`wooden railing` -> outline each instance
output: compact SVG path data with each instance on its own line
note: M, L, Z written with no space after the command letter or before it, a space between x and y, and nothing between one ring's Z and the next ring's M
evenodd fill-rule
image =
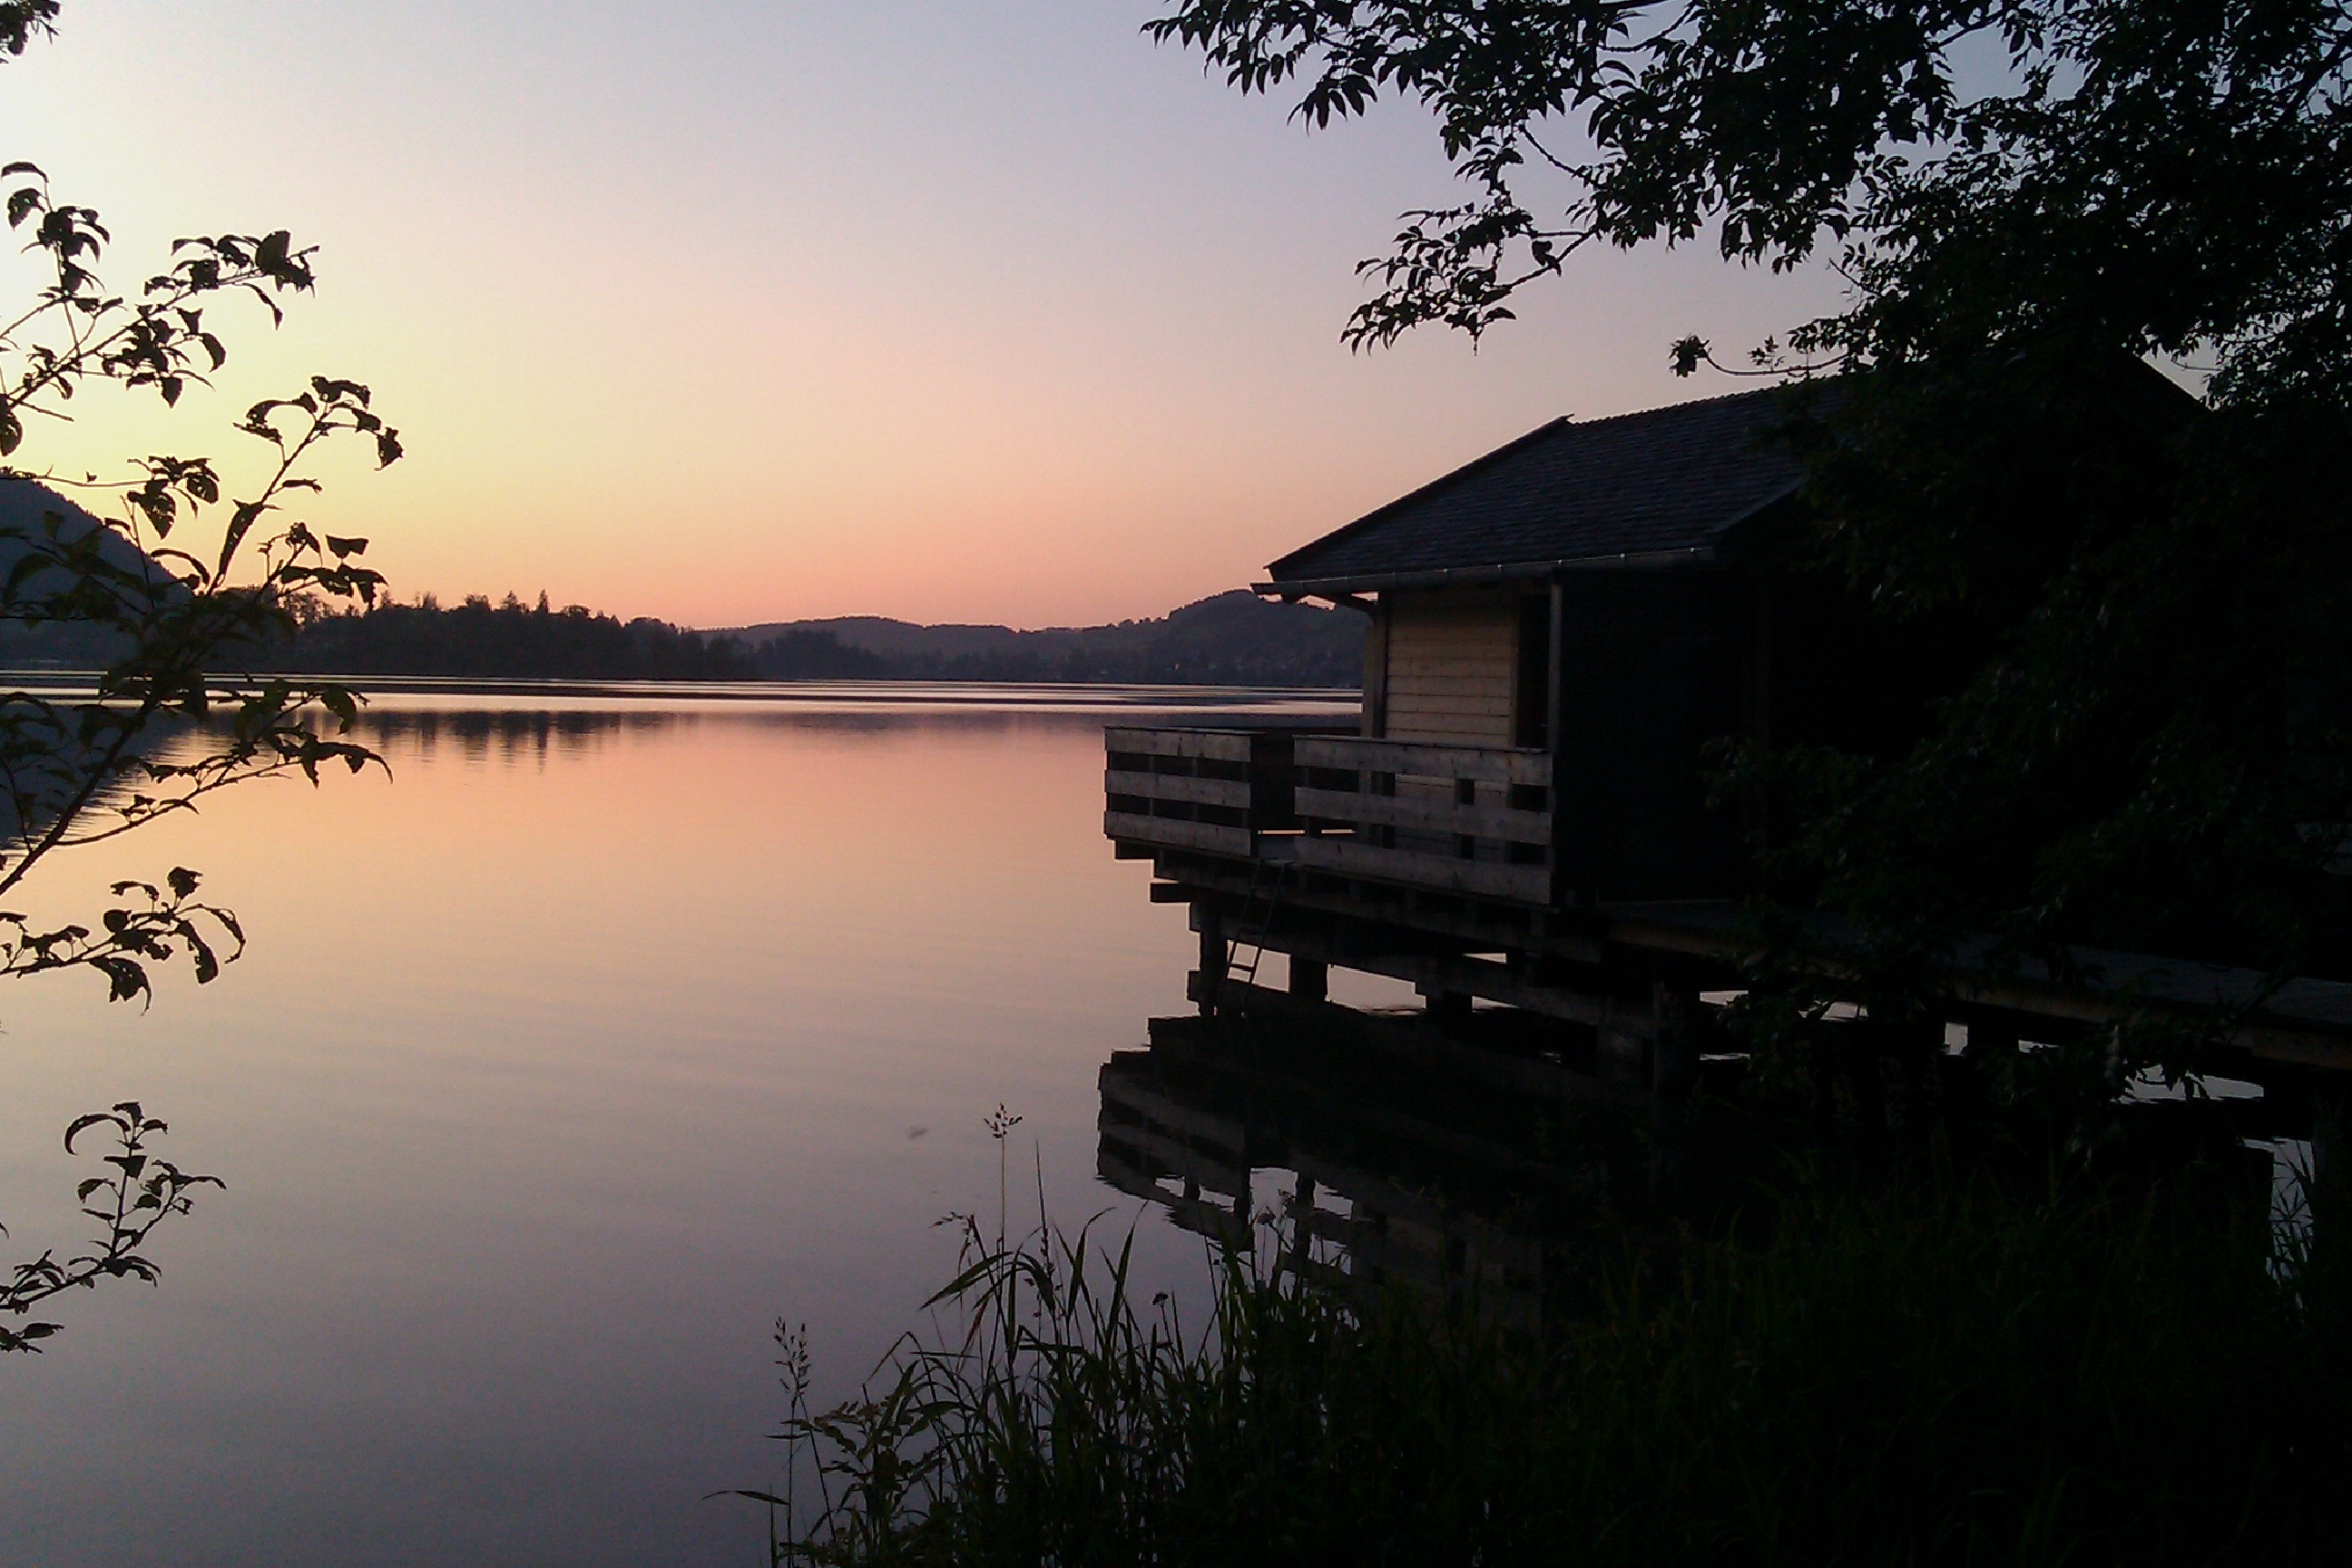
M1113 728L1106 730L1106 835L1116 840L1247 858L1256 853L1258 833L1298 826L1291 801L1295 730Z
M1523 749L1452 746L1333 736L1299 740L1294 760L1299 774L1292 803L1306 834L1295 849L1298 864L1412 887L1540 905L1552 900L1552 759L1548 752Z
M1552 898L1552 760L1541 751L1394 742L1305 731L1111 728L1106 731L1106 834L1120 843L1247 858L1281 858L1333 873L1417 889L1543 906Z

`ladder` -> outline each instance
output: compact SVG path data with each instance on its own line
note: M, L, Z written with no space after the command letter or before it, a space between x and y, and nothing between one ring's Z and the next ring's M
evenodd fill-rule
M1224 969L1218 981L1216 1006L1222 1011L1223 987L1238 972L1244 999L1255 983L1265 948L1265 939L1271 934L1292 862L1286 860L1254 860L1251 879L1241 915L1228 943ZM1245 961L1243 955L1244 948L1249 949Z

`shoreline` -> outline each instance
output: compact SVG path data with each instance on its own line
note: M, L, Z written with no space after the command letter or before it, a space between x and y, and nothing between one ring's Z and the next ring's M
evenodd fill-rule
M401 696L683 700L954 707L1049 706L1080 708L1197 708L1267 707L1306 704L1351 709L1361 703L1356 689L1122 683L838 679L719 682L687 680L609 680L581 679L406 676L283 672L288 679L346 682L372 698ZM29 696L83 697L94 689L100 671L68 669L0 670L0 687Z

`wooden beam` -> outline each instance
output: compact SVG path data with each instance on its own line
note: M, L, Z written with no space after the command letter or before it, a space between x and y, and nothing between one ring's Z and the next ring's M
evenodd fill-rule
M1549 901L1549 870L1544 864L1517 865L1501 862L1466 860L1412 851L1380 848L1348 838L1309 837L1297 839L1293 849L1297 864L1432 891L1482 896L1540 907Z
M1111 839L1166 847L1196 849L1247 859L1254 850L1254 835L1246 828L1169 819L1119 812L1105 813L1105 835Z
M1117 769L1106 769L1105 790L1107 795L1213 805L1246 811L1252 804L1252 785L1248 781L1208 778L1189 775L1140 773Z
M1112 753L1182 757L1247 763L1251 760L1253 735L1250 731L1183 729L1147 729L1113 727L1105 729L1106 752Z
M1549 785L1553 761L1548 752L1503 747L1456 746L1328 736L1301 736L1296 741L1294 755L1297 764L1346 771L1369 771L1500 784Z
M1444 796L1402 793L1393 796L1302 787L1296 791L1297 813L1305 817L1414 828L1534 846L1549 845L1552 823L1548 813L1483 805L1462 805Z

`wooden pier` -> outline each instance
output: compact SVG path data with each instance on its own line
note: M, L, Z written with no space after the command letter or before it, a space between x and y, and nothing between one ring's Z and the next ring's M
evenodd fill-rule
M1552 848L1564 837L1549 755L1540 750L1372 740L1302 727L1195 729L1117 727L1106 731L1106 832L1121 858L1150 861L1154 901L1187 904L1202 956L1190 992L1204 1012L1221 1007L1236 958L1250 967L1258 950L1286 955L1293 994L1319 999L1334 966L1410 982L1436 1013L1483 1002L1522 1009L1585 1034L1602 1074L1671 1093L1693 1082L1700 1057L1720 1050L1706 998L1738 987L1749 940L1732 900L1577 901ZM1955 1025L1981 1037L2045 1041L2147 1009L2197 1018L2239 1013L2215 1070L2268 1086L2298 1089L2352 1071L2352 984L2300 980L2265 995L2266 977L2253 972L2117 952L2080 952L2081 980L1999 967L1964 949L1949 974Z

